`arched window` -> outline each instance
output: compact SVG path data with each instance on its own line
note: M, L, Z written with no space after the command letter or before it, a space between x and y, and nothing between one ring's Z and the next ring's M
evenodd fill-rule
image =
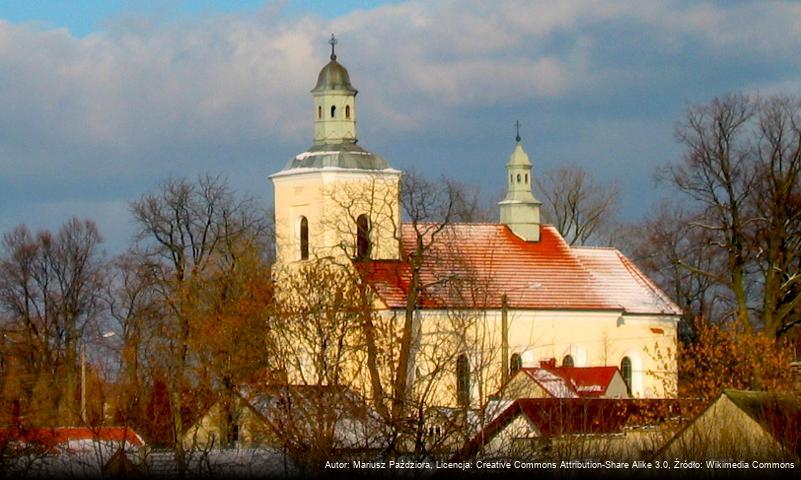
M335 118L336 106L331 105L331 118Z
M529 176L527 172L525 175L525 183L528 184L529 182L529 178L528 178Z
M308 221L306 217L301 217L300 222L299 242L300 246L300 260L307 260L309 256L309 242Z
M514 179L513 175L510 175L510 184L513 184L514 183Z
M322 117L322 106L318 106L318 119L321 119Z
M351 109L349 105L346 105L345 110L345 117L346 119L350 119L351 117Z
M363 214L357 218L356 260L365 260L370 258L371 243L370 240L370 223L367 215Z
M621 361L620 368L621 373L626 383L628 393L631 395L632 373L632 363L630 357L624 357Z
M510 372L512 375L516 372L522 368L522 358L520 354L516 353L515 353L511 355L510 368Z
M461 406L469 406L470 400L470 365L469 360L466 354L460 354L457 359L456 369L457 385L457 403Z
M562 367L573 367L574 365L574 360L572 356L568 354L563 358L562 363Z
M517 174L517 183L520 183L521 181L521 175L519 174Z

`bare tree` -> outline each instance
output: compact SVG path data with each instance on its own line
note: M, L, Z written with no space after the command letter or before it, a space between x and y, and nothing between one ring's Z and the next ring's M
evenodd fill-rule
M46 230L34 235L24 226L19 226L4 236L0 258L0 309L5 315L4 334L15 347L14 352L23 380L20 402L33 408L41 407L41 411L27 412L45 422L55 420L77 422L80 410L77 403L78 371L78 356L88 328L96 323L101 308L100 296L104 282L105 269L99 246L102 240L94 223L73 218L66 222L55 235ZM58 411L59 417L52 418L53 411Z
M387 452L412 450L422 454L431 445L432 437L427 434L430 407L444 398L443 393L447 392L456 397L454 366L459 355L473 348L481 316L469 309L476 304L476 293L486 295L487 291L470 282L473 278L456 249L458 242L454 235L456 222L486 218L479 207L478 192L447 178L432 181L411 170L401 178L399 201L395 190L384 185L382 178L376 178L371 184L341 185L326 195L345 212L325 224L337 230L342 239L356 239L357 218L366 211L374 225L389 231L392 238L403 245L399 261L394 263L398 270L393 274L403 277L405 308L377 316L372 308L375 298L371 283L364 281L373 267L370 262L358 261L343 266L345 271L356 271L364 276L349 279L358 283L361 308L358 312L359 340L356 345L362 349L371 403L388 426ZM426 295L462 299L461 310L426 327L437 334L423 333L421 309ZM348 257L357 258L355 240L341 245ZM459 421L449 425L463 427L465 417L462 413ZM474 360L470 366L474 372L482 365ZM423 364L424 369L417 371L416 366ZM435 440L441 444L442 434Z
M137 246L139 257L165 314L160 330L161 367L167 372L167 383L173 426L174 450L180 473L186 470L185 450L182 441L185 428L183 391L186 386L198 382L197 371L192 376L191 365L199 365L196 354L192 349L194 325L198 305L202 305L201 297L205 294L203 279L213 272L223 270L238 260L239 251L235 247L246 241L256 243L266 230L266 220L252 198L237 199L222 178L206 176L193 183L185 179L171 179L163 183L155 192L145 195L131 205L131 211L139 227Z
M765 332L772 336L780 337L800 323L798 308L801 301L801 277L799 270L801 260L801 98L773 97L759 104L756 147L757 163L754 174L755 179L753 200L756 217L755 226L752 230L754 247L761 276L762 303L761 314Z
M620 247L626 250L630 257L641 268L684 310L679 332L682 339L690 340L694 333L692 327L694 318L716 319L723 317L730 307L731 301L730 291L709 276L698 273L696 269L687 269L683 264L696 265L698 270L713 272L718 276L724 275L726 261L721 258L722 254L712 243L705 230L692 227L692 220L698 216L691 214L678 202L665 202L661 203L639 222L627 227L627 233Z
M590 178L585 170L575 164L544 172L535 178L536 185L542 195L544 220L554 226L570 245L584 245L590 243L608 243L604 237L609 235L615 225L619 203L619 187L613 183L599 183Z
M728 316L746 330L759 325L768 337L781 337L797 324L797 314L801 301L801 278L797 273L801 247L801 102L797 99L782 97L760 98L734 94L715 99L709 104L691 107L677 130L677 139L687 147L683 161L669 166L662 176L690 199L690 207L696 214L685 222L715 258L721 257L721 261L710 264L707 257L677 258L675 262L695 275L703 276L731 292L733 306Z
M699 216L690 223L695 227L706 230L713 243L726 253L726 270L722 276L715 272L682 262L685 267L725 285L733 292L735 303L734 319L744 328L751 329L747 288L749 249L747 231L753 221L748 205L754 187L753 150L747 139L748 128L755 112L754 104L751 98L741 95L730 95L713 100L710 104L688 108L684 121L676 128L676 138L687 147L682 162L670 165L666 172L667 177L675 187L689 196L700 208Z

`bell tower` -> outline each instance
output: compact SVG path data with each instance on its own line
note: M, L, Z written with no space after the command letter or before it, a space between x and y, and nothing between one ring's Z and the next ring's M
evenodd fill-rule
M520 125L519 121L515 123L516 129L516 143L512 153L506 165L507 173L508 192L503 201L499 202L500 212L500 223L505 224L516 234L527 241L540 241L540 203L532 194L532 178L531 174L532 164L522 145L519 129Z
M399 187L401 172L392 168L384 158L363 148L357 143L355 98L358 91L352 86L347 69L337 61L336 49L337 41L332 33L330 60L319 72L316 85L312 90L314 122L314 142L308 149L290 159L282 170L271 175L274 186L277 265L290 265L323 258L358 261L398 259L401 252L397 233L400 220Z
M311 91L314 101L314 145L353 143L357 142L355 98L358 92L351 84L347 70L337 62L335 47L338 42L332 33L329 43L331 47L330 61L319 73L316 86Z

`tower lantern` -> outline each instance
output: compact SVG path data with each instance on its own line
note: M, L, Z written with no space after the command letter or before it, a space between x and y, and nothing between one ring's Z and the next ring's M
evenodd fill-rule
M540 241L540 203L532 194L532 164L521 143L520 130L520 124L518 120L515 124L516 128L515 146L506 165L508 190L507 194L503 201L499 202L500 212L500 222L506 225L517 235L527 241Z
M358 92L351 84L347 69L337 62L335 46L339 43L332 33L329 43L331 47L330 61L319 73L316 86L311 91L314 101L314 145L330 145L356 143L357 139L355 98Z

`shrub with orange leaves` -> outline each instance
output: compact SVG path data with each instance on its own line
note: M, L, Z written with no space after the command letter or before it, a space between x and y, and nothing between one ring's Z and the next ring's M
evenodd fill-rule
M761 332L747 332L737 326L729 324L718 325L697 318L694 322L695 337L693 341L679 344L678 351L679 385L679 396L683 398L714 399L726 388L749 390L783 391L793 389L793 377L789 366L793 360L792 350L784 343L778 342Z

